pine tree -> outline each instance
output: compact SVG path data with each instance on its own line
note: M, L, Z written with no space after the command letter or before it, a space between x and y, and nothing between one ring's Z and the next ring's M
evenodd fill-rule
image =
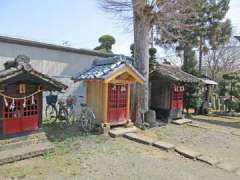
M112 47L116 42L115 38L113 36L109 35L105 35L101 36L98 40L100 44L100 45L95 48L94 50L95 50L107 53L113 53L112 51Z

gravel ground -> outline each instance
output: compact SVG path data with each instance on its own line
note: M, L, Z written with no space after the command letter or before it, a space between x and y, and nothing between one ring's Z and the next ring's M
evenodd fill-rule
M199 123L206 125L208 125L210 127L224 130L231 131L240 131L240 117L236 117L222 116L208 115L210 116L198 115L197 116L193 116L192 119L196 121L193 121Z
M170 142L177 145L183 145L188 147L203 154L211 156L225 162L229 162L235 166L240 167L240 158L239 154L240 144L240 136L236 136L229 133L224 133L209 129L205 129L193 127L187 125L179 126L170 124L164 127L153 129L145 132L147 135L166 141Z
M0 180L17 179L24 179L35 180L33 179L46 180L76 179L85 180L160 180L158 179L167 180L223 180L227 179L235 180L239 180L239 177L233 173L228 172L212 167L200 162L187 159L173 152L168 153L152 146L143 145L123 138L114 139L107 136L99 135L93 135L85 137L81 136L72 129L63 131L52 128L45 128L48 134L49 139L56 145L56 152L52 154L46 154L43 156L25 160L6 165L0 166Z

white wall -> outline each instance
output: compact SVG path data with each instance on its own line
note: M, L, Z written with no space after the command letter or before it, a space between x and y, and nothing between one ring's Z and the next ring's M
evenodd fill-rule
M33 68L45 74L47 74L61 81L70 87L68 89L66 92L66 96L70 94L79 96L80 95L85 95L85 90L84 92L83 84L78 82L74 84L70 79L71 77L77 75L81 71L87 68L91 65L93 60L97 58L96 56L80 54L79 53L67 52L62 51L43 48L22 45L0 42L0 69L3 69L3 63L9 60L13 60L17 56L21 54L25 54L26 56L30 57Z

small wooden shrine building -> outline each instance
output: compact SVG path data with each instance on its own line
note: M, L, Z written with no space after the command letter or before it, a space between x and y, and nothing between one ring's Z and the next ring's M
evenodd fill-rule
M162 119L166 119L170 122L173 118L174 119L182 118L183 112L183 97L185 89L184 85L187 83L196 83L200 81L198 78L181 70L179 67L171 65L165 64L160 64L155 67L155 68L150 74L149 80L150 82L150 108L156 111L156 117Z
M41 126L42 120L42 91L60 91L67 88L65 85L33 69L29 63L30 59L24 55L20 55L13 61L9 61L4 64L5 69L0 71L0 135L2 136L25 132L30 131L38 130Z
M108 125L118 125L127 123L131 121L129 116L130 112L130 88L132 83L137 83L144 84L144 79L140 73L128 62L125 57L119 56L115 56L115 57L99 59L95 60L90 68L80 74L74 78L74 81L84 81L86 85L86 102L87 104L95 114L97 122L105 126Z

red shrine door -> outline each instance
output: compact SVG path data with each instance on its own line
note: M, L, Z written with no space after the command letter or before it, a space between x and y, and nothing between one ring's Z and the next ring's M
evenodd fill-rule
M126 121L128 117L128 88L129 88L127 84L109 84L108 89L108 119L110 123L114 124L118 124L122 123Z
M172 89L171 92L171 108L174 109L182 109L183 107L183 100L184 86L181 86L173 85L171 89Z
M9 99L6 99L7 103L8 104L4 103L3 108L4 106L3 113L3 134L8 135L6 134L11 134L28 131L37 130L38 128L39 116L39 112L38 107L39 109L39 103L36 97L35 96L33 100L32 97L30 97L26 99L26 105L24 105L24 100L15 100L14 104L16 105L12 106L11 105L13 100Z

